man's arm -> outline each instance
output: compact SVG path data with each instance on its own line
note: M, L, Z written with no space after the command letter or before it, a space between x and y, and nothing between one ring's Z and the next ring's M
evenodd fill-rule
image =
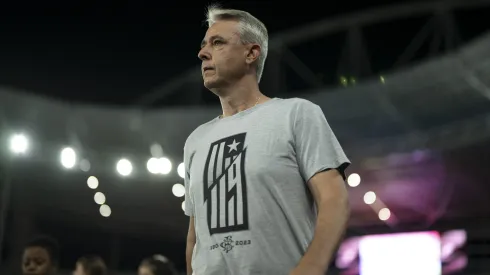
M308 186L317 206L318 213L315 231L312 242L295 269L291 273L291 275L323 275L327 269L339 241L345 229L349 212L347 191L345 185L345 169L349 166L350 162L341 147L335 135L329 125L320 107L306 100L297 100L294 116L292 120L296 157L300 173Z
M317 223L315 229L314 237L306 253L300 261L297 267L290 274L300 274L304 275L315 274L324 274L327 270L336 248L345 231L349 215L348 196L344 181L342 176L335 168L330 170L318 173L309 180L308 184L318 209Z
M186 255L187 273L188 275L192 275L193 274L192 265L192 260L193 250L196 242L196 238L194 224L194 218L192 215L190 218L186 246Z

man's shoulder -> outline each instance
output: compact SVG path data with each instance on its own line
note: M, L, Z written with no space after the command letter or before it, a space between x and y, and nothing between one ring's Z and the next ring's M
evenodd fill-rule
M306 99L300 98L295 97L295 98L282 99L283 103L281 105L295 112L303 110L307 110L307 109L319 107L318 105Z
M317 105L309 100L303 98L293 97L294 98L281 99L284 105L295 106L310 106Z
M185 143L185 147L184 148L191 146L194 141L199 137L202 137L209 129L216 120L216 118L200 125L195 129L194 129L188 137Z
M318 105L306 99L300 98L292 98L284 100L283 108L280 113L287 113L292 124L297 121L301 121L305 119L315 118L320 117L325 117L322 108Z

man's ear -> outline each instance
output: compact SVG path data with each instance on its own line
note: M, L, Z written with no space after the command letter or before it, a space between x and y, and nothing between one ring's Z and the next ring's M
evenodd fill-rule
M257 44L252 44L249 49L246 60L247 64L251 64L254 62L259 58L261 50L260 46Z

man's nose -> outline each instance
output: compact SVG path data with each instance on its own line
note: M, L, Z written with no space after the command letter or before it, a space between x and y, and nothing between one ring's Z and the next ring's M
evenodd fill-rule
M205 47L201 49L198 54L198 58L203 61L207 61L211 59L211 56L208 50Z

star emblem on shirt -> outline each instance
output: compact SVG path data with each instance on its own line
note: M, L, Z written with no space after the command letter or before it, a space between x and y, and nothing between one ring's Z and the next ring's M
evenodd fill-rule
M229 153L233 151L233 150L238 151L238 150L237 146L241 143L240 142L236 142L236 140L234 139L232 144L229 144L228 147L230 148Z

